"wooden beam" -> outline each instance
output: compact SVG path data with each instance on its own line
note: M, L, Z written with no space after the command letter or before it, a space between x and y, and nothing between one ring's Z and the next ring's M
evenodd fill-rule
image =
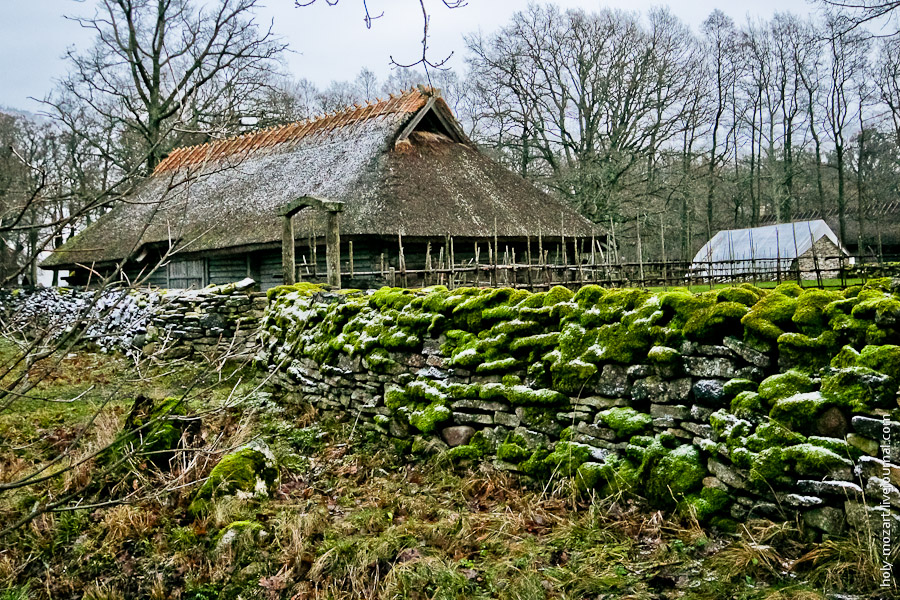
M423 108L419 111L415 115L402 131L396 140L395 144L406 140L415 128L433 107L437 99L433 96L428 99L428 100Z
M283 285L292 285L296 283L295 276L295 245L292 215L283 215L282 252L283 280Z
M341 285L340 252L340 211L336 210L329 210L327 219L326 236L326 257L328 284L339 289Z

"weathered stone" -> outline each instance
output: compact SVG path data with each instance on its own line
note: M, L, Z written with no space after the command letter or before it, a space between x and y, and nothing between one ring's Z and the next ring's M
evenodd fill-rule
M685 430L677 427L670 427L665 430L665 433L679 439L689 440L692 438L692 434Z
M520 419L515 414L502 411L496 411L494 414L494 423L508 427L514 428L520 426Z
M652 426L656 429L662 429L666 428L673 427L677 424L676 420L671 417L665 416L667 417L657 417L652 420Z
M454 422L464 424L493 425L493 415L489 414L460 412L454 411L452 414Z
M475 410L487 412L491 412L508 410L509 406L505 403L496 401L462 399L451 403L451 409L455 411L464 410Z
M438 355L428 355L426 359L426 365L431 366L437 368L444 368L446 363L446 359Z
M747 518L748 512L749 512L747 508L738 503L731 504L730 513L732 518L738 521L743 521Z
M873 477L868 480L865 490L870 503L884 505L886 502L896 508L900 507L900 490L895 486L891 484L888 480Z
M616 433L611 429L603 427L599 427L595 424L579 423L575 427L576 431L590 436L608 441L614 441L616 438Z
M441 345L439 341L431 338L424 340L422 348L422 354L426 356L439 356L441 353ZM441 365L432 365L435 366L443 366Z
M703 487L707 487L717 489L728 492L730 491L730 488L727 486L717 478L712 476L708 476L702 480Z
M451 448L467 444L476 432L476 431L473 427L465 425L458 426L453 426L445 428L440 432L443 439L447 444Z
M824 504L824 500L820 497L807 495L802 495L794 493L790 493L788 494L780 495L779 499L786 504L793 507L810 508L820 506Z
M421 378L425 378L433 380L446 380L450 373L433 366L429 366L418 370L415 375Z
M733 353L727 346L721 345L698 345L696 351L700 355L710 357L724 357L729 358L733 357Z
M846 436L847 443L856 448L862 452L871 456L877 456L879 451L879 444L875 441L854 433L848 433Z
M855 431L861 435L870 439L877 440L880 444L884 441L885 435L889 438L900 439L900 422L893 421L888 419L878 419L861 416L854 416L851 420L852 426Z
M853 528L867 535L877 535L880 548L883 544L894 548L900 541L900 514L880 505L876 506L867 506L864 502L848 501L844 502L844 511L847 523ZM884 540L881 538L889 538Z
M550 440L545 434L521 426L514 429L513 434L521 437L525 441L526 445L529 450L534 450L538 448L545 448L549 446Z
M632 399L639 402L649 401L660 402L679 402L684 400L689 396L691 389L691 382L690 378L684 378L668 381L654 375L641 379L636 380L633 385L631 392Z
M691 408L691 418L695 420L703 423L707 423L711 414L712 414L713 410L697 405L693 405Z
M679 425L685 430L690 432L695 435L710 439L711 439L713 432L711 426L709 425L697 423L690 421L684 421Z
M751 364L763 368L767 368L771 365L771 360L767 355L752 348L744 342L734 337L728 336L723 339L723 345Z
M653 369L649 365L639 364L628 366L626 371L627 375L630 380L647 377L653 374Z
M780 520L784 520L785 516L779 506L770 502L756 502L751 508L748 514L748 519L759 518L766 518Z
M556 413L556 419L564 424L568 423L583 422L587 421L592 417L589 413L577 411L569 411L567 412L560 412Z
M849 424L846 418L840 409L836 407L830 407L819 416L816 421L816 430L818 434L826 437L843 438L847 433L849 429Z
M798 480L795 485L797 490L802 493L820 496L858 497L862 497L862 488L853 482L845 481Z
M843 531L847 522L843 511L833 507L827 506L823 506L803 513L803 521L808 525L831 535L837 535Z
M726 465L716 459L710 458L708 462L708 469L715 477L730 487L742 490L747 489L747 475L740 470Z
M713 378L730 379L737 376L737 371L735 367L734 362L726 358L719 357L697 356L685 357L686 369L691 376L703 378Z
M589 396L571 400L574 406L588 406L600 410L604 410L608 408L623 406L627 406L629 404L627 398L608 398L600 396Z
M626 369L619 365L608 364L603 367L601 375L595 387L596 393L602 396L617 398L627 396L630 390Z
M866 479L873 477L887 479L895 486L900 487L900 466L876 458L864 456L859 459L855 468L856 474Z
M684 420L690 418L690 411L689 407L682 405L651 404L650 409L650 415L654 417L669 417L678 420Z
M693 385L693 392L696 401L715 405L719 404L724 395L724 389L725 381L717 379L699 379Z

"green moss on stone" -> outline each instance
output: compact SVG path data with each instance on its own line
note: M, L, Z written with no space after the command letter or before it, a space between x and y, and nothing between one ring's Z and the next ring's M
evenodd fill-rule
M762 296L753 290L742 287L731 287L722 289L717 292L717 299L719 302L736 303L749 307L753 306Z
M630 407L615 407L603 411L599 413L599 419L608 427L616 432L617 437L623 439L627 439L647 429L652 423L653 419L649 414L641 413Z
M234 495L245 495L249 497L267 497L276 487L279 477L279 472L274 458L266 454L267 448L257 444L251 444L221 458L196 495L192 507L192 513L203 509L208 505L204 502L220 497Z
M759 385L758 390L760 397L770 405L773 405L777 400L791 396L800 393L806 393L815 390L815 384L808 374L795 370L788 370L788 371L771 376L762 381Z
M796 298L780 293L773 293L764 297L752 307L742 319L745 341L763 350L773 347L778 338L793 326L792 319L798 304Z
M745 391L757 391L759 384L749 379L736 378L728 381L724 384L723 389L724 399L730 399Z
M771 421L759 425L753 433L746 438L746 447L752 452L760 452L768 448L779 447L783 447L806 442L806 437L798 433L792 431L778 422Z
M867 413L877 408L896 408L897 380L866 367L848 367L834 372L823 377L821 389L822 393L839 405L849 408L853 412Z
M870 345L865 346L860 352L857 359L856 364L869 368L887 375L897 380L900 380L900 346L896 345L887 344L878 346Z
M783 453L784 460L792 462L795 473L802 476L825 475L838 469L852 467L852 462L848 459L840 456L834 452L823 447L808 443L784 448Z
M786 333L780 336L777 341L780 358L782 362L800 370L814 372L829 364L831 358L839 344L837 335L831 331L824 331L817 338L798 333Z
M544 306L552 306L562 302L568 302L574 297L574 293L570 290L562 286L553 286L547 293L543 300Z
M840 298L840 294L834 291L815 289L806 291L798 297L797 308L792 320L797 327L802 333L812 336L817 336L823 332L828 324L828 319L825 314L826 307L832 302Z
M820 392L809 392L795 395L776 401L769 414L772 419L795 431L807 431L813 429L818 418L826 409L834 404Z
M518 365L518 361L514 358L510 357L503 359L499 359L482 363L476 368L476 372L481 373L500 373L516 369Z
M753 422L759 422L767 411L762 402L759 394L752 391L745 391L738 394L731 402L731 412L740 419L744 419Z
M606 295L607 291L598 285L590 284L582 287L575 293L573 300L578 306L584 309L588 309L596 305L598 301Z
M545 458L545 462L551 472L566 477L570 477L574 475L579 467L590 459L591 455L591 449L589 446L572 442L560 441L556 445L553 451Z

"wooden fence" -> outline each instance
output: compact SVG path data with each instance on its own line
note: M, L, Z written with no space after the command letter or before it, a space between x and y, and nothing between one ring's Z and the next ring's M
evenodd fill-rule
M661 288L744 283L762 284L795 281L806 287L843 287L875 277L900 276L900 256L876 259L872 257L826 256L791 261L787 260L743 259L701 262L679 261L646 261L630 262L600 261L598 253L582 253L566 255L557 253L563 261L550 261L547 252L541 252L540 258L531 256L517 257L514 252L506 252L498 261L491 252L487 262L480 260L477 251L475 258L464 261L446 260L442 252L433 260L429 251L426 255L424 268L406 268L402 255L398 267L390 266L382 259L377 270L354 271L352 259L340 276L349 286L358 287L359 282L370 282L375 286L423 287L433 285L444 285L452 289L465 286L484 287L507 287L542 290L558 285L576 288L586 284L597 284L606 287L632 287Z

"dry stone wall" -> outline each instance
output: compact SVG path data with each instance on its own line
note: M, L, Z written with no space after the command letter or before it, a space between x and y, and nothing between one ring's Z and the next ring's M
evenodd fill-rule
M159 354L166 358L188 357L195 354L227 351L236 356L251 356L255 352L258 326L266 305L265 295L257 292L255 281L248 279L237 283L194 290L143 290L129 289L83 290L60 288L48 288L32 290L0 290L0 314L3 334L35 339L39 337L47 343L61 343L64 336L78 335L78 344L106 351L119 351L131 354Z
M854 528L900 535L898 386L900 372L900 304L887 279L839 292L803 291L793 283L768 291L746 286L698 294L676 291L654 294L639 290L608 291L589 285L575 294L560 287L538 295L516 290L442 289L332 293L308 284L270 290L270 305L262 324L263 362L272 372L285 397L311 403L320 410L392 439L399 451L416 454L440 452L456 462L490 461L498 468L540 479L571 476L578 487L605 493L628 491L726 530L753 516L801 520L809 531L830 536Z

